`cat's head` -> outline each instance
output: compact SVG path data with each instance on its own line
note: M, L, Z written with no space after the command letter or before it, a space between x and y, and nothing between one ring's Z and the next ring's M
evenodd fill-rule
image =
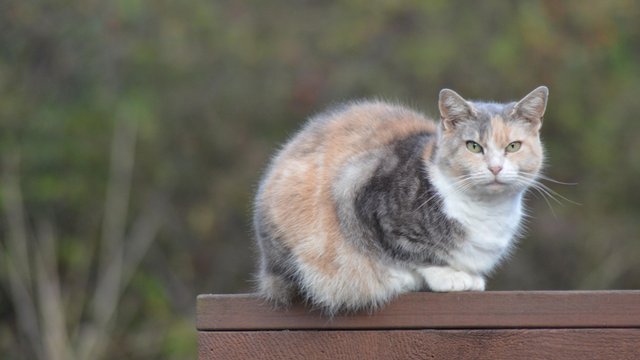
M435 156L434 162L440 172L460 191L482 194L494 194L520 191L531 185L541 169L543 162L543 149L539 135L548 95L548 89L541 85L518 102L503 104L467 101L452 90L444 89L440 92L439 107L441 117L438 146Z

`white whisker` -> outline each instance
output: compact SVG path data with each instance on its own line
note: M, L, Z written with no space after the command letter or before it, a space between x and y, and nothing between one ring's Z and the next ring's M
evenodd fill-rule
M478 172L464 175L454 178L454 182L451 185L452 189L458 193L462 193L473 186L472 181L481 178L482 172ZM425 206L432 200L438 196L437 193L430 197L417 207L415 210L416 212Z
M552 198L557 202L563 206L562 202L557 199L558 198L575 205L581 206L582 204L572 200L564 196L541 182L540 180L550 181L551 182L562 185L577 185L577 183L569 183L558 181L547 176L539 174L535 174L523 172L517 176L525 179L530 182L529 186L536 186L545 191L546 194Z
M557 217L554 209L547 197L550 196L549 194L544 192L540 190L540 188L533 186L531 186L530 189L534 190L541 195L542 198L545 202L549 208L554 218L557 219ZM558 200L552 197L555 201L559 201Z

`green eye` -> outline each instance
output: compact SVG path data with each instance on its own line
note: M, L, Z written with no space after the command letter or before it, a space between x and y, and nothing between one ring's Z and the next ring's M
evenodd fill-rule
M519 141L516 141L511 143L506 147L506 151L512 153L517 151L521 148L521 144L523 144Z
M477 143L473 141L467 141L466 144L467 149L473 153L479 153L483 152L483 148Z

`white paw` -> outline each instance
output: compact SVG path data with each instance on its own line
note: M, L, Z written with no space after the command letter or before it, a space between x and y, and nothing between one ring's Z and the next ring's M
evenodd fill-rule
M446 267L429 267L418 270L423 276L429 288L435 292L471 291L483 291L485 288L485 282L483 278L479 276L469 274L465 272Z
M390 268L389 271L389 275L392 286L394 288L398 291L409 291L416 290L422 287L424 282L421 276L413 271L409 270L398 269Z

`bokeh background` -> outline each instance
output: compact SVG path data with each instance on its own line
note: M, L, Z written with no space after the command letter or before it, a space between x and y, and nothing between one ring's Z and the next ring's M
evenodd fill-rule
M579 289L640 289L640 24L640 2L629 0L585 1L379 1L41 0L2 0L0 8L0 359L180 359L196 357L195 298L198 293L250 292L254 258L250 220L252 194L271 153L300 127L306 117L346 100L373 97L399 101L435 117L438 90L447 86L468 98L502 101L517 100L542 83L551 89L543 133L548 155L547 176L575 185L548 184L558 201L530 193L528 232L510 261L497 271L488 285L490 290Z

